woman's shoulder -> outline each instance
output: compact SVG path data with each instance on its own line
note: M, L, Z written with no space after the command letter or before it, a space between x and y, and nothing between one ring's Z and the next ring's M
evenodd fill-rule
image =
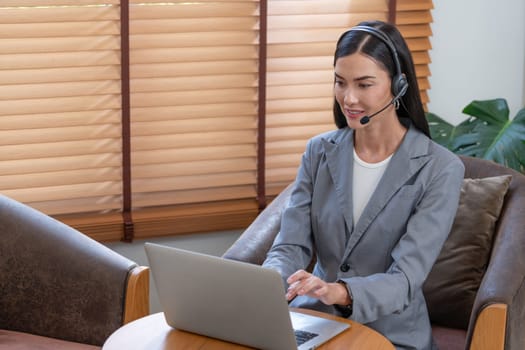
M410 126L408 135L410 135L409 140L406 145L409 150L408 152L414 157L424 156L425 157L430 157L433 161L445 164L463 164L457 155L445 147L437 143L424 133L413 126Z
M445 147L439 144L433 140L429 139L429 153L433 155L434 157L447 164L455 164L463 167L463 163L460 159L459 156L451 151Z
M464 165L459 156L433 140L429 139L429 155L431 159L432 168L434 169L436 176L446 176L447 174L452 178L457 178L458 181L463 179L465 169Z
M414 128L410 128L410 139L405 146L405 150L412 159L421 159L426 165L427 169L433 169L432 172L439 175L445 172L450 172L462 176L464 172L464 166L459 156L436 142L422 132Z

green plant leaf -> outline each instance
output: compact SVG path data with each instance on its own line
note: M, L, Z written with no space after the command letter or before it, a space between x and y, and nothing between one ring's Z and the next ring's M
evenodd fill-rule
M477 118L482 123L477 123L471 131L460 135L453 141L451 148L455 153L492 160L521 172L525 172L525 109L521 109L512 120L508 120L509 112L507 104L504 99L495 99L497 100L478 101L474 101L463 109L465 113Z
M475 118L469 118L456 126L453 125L432 113L427 113L426 115L431 134L433 140L453 151L457 148L456 143L456 138L462 135L470 133L477 127L475 126L483 122Z
M508 105L506 100L501 98L490 100L475 100L465 107L462 112L468 115L473 116L487 123L491 124L502 125L506 123L509 119L509 110Z

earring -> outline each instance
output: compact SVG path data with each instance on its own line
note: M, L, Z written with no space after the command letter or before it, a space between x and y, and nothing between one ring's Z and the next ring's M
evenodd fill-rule
M399 109L399 105L400 105L399 99L396 99L394 102L394 106L397 111Z

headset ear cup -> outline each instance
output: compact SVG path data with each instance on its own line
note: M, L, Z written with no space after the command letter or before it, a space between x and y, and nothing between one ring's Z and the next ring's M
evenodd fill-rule
M392 92L393 96L397 96L402 97L406 92L408 88L408 82L406 78L405 74L399 74L395 76L394 77L392 81Z

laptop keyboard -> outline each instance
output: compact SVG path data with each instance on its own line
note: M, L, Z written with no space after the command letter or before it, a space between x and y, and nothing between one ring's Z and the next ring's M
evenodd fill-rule
M308 341L318 336L318 334L309 332L302 330L294 330L297 346L299 346Z

